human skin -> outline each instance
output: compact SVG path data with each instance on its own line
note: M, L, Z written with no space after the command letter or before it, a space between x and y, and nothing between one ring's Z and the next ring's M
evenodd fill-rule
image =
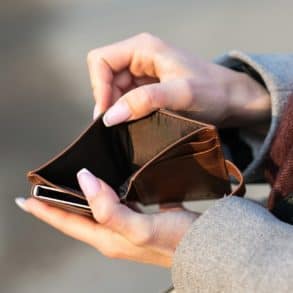
M105 111L104 122L107 127L123 122L140 118L160 108L166 108L171 110L180 111L193 118L216 124L220 127L230 126L237 127L244 125L260 125L270 119L270 98L266 90L249 76L200 59L184 51L178 50L154 36L144 33L123 41L107 46L93 50L88 55L88 64L95 102L94 118ZM70 213L48 205L33 198L25 199L20 197L15 201L22 209L66 234L92 246L108 257L125 259L167 267L171 266L174 252L178 244L190 226L199 214L184 209L182 205L162 205L159 212L151 214L145 214L120 203L119 199L111 187L84 168L76 176L93 212L94 219Z

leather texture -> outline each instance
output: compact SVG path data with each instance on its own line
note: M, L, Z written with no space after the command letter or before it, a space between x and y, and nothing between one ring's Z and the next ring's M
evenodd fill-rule
M165 110L160 110L139 120L125 123L111 127L106 127L102 120L102 115L93 122L68 148L40 167L28 173L28 179L33 184L41 184L56 188L73 197L84 198L77 181L76 174L81 168L86 168L109 184L117 193L123 201L128 202L137 201L145 205L149 204L218 198L229 194L244 195L245 187L241 173L231 162L225 161L217 131L214 126L193 120ZM60 203L50 201L50 203L72 211L90 215L90 211ZM231 189L230 176L234 177L239 181L239 185L233 192Z

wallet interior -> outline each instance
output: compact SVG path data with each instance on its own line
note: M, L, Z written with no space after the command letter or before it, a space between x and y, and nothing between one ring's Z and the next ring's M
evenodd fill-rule
M77 181L76 174L81 168L86 168L98 177L107 182L123 199L129 190L130 179L143 168L149 165L174 158L187 156L196 153L203 153L214 148L219 147L215 135L215 129L204 124L190 119L180 117L167 111L157 111L148 116L137 121L126 123L111 127L106 127L103 122L101 116L71 145L59 155L38 169L28 173L32 182L39 183L44 182L49 185L60 187L64 190L68 190L82 197L81 191ZM226 190L230 188L226 186Z

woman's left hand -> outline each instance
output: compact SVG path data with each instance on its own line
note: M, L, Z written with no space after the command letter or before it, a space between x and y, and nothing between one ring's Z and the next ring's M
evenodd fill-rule
M28 212L64 233L70 236L86 243L94 247L107 257L125 259L167 267L171 266L174 252L178 244L187 230L193 222L199 215L193 212L185 210L182 206L162 206L160 212L152 214L145 214L137 212L131 209L126 205L121 203L118 197L111 187L104 182L93 175L86 169L82 169L77 175L80 186L88 201L93 213L94 219L71 213L48 205L33 198L25 199L20 198L16 200L17 204L24 210Z

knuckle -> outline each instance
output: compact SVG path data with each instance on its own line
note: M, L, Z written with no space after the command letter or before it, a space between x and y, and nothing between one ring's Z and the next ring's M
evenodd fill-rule
M150 49L157 49L164 46L164 42L159 38L155 36L150 33L146 32L145 32L138 34L139 41L140 39L140 44L144 45L142 46L146 46Z
M139 34L138 37L143 40L148 41L153 41L155 38L151 33L147 32L143 32Z
M139 89L141 90L139 98L141 99L141 102L142 106L146 108L146 109L155 110L159 108L164 108L166 105L166 95L163 90L162 87L158 86L143 86Z
M106 204L102 205L103 204L99 204L99 209L93 209L93 213L94 217L98 223L99 223L106 226L110 226L113 221L114 221L115 215L115 211L110 207ZM95 206L97 205L92 205Z
M94 217L98 223L103 224L101 225L109 226L113 217L111 214L104 212L100 213L99 211L98 213L94 212Z
M142 104L142 107L147 109L151 108L151 109L155 108L155 96L152 91L148 86L143 86L139 88L138 98L140 99L140 103Z

